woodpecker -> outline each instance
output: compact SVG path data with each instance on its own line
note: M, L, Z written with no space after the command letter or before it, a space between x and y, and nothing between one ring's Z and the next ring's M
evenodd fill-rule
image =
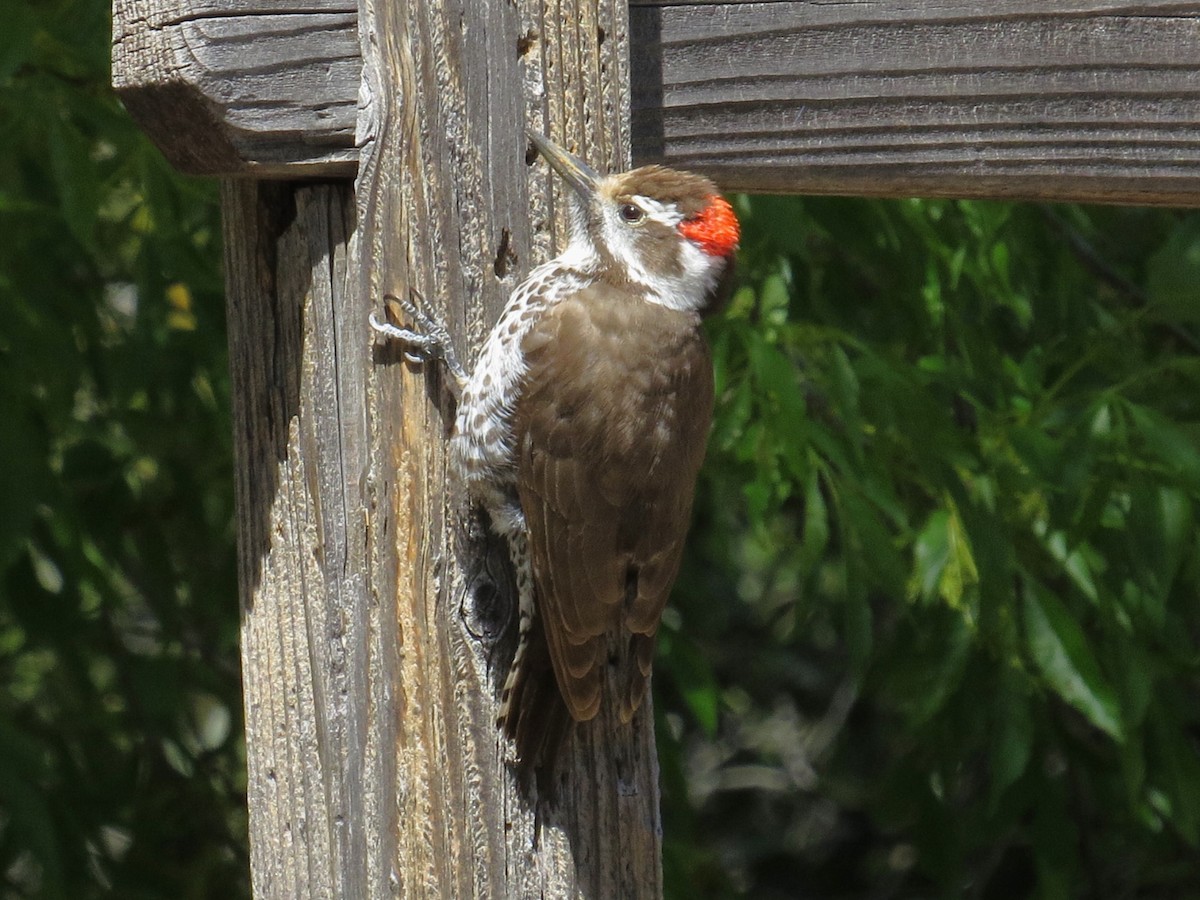
M447 332L410 301L400 301L420 330L404 329L372 319L373 327L419 354L442 357L459 384L460 398L452 438L452 465L509 546L518 592L518 645L501 694L498 724L514 742L520 773L552 773L555 757L573 723L591 720L606 702L628 723L644 699L660 619L678 570L713 409L713 372L700 321L727 296L740 232L735 213L709 179L655 165L603 177L578 157L532 131L529 139L574 193L569 246L516 287L469 376L456 361Z

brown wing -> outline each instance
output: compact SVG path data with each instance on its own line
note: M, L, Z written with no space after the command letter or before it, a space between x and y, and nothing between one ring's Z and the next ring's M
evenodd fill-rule
M518 490L527 525L539 616L560 691L574 720L591 719L600 709L607 660L612 656L615 671L626 675L625 683L612 686L620 695L623 717L628 718L640 703L650 669L655 633L678 567L688 523L696 474L702 459L712 408L712 367L696 316L653 307L639 298L604 287L586 288L547 311L527 334L523 344L527 371L515 420L519 445Z

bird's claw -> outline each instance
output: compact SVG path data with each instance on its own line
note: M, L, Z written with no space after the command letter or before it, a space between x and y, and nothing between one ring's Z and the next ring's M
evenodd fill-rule
M403 328L388 321L381 321L373 311L369 316L369 322L375 331L389 339L399 341L404 348L403 353L406 360L415 363L424 362L430 359L441 359L460 388L467 382L467 375L457 358L448 329L424 312L414 298L421 298L415 289L411 289L408 297L402 298L393 294L384 294L384 301L390 318L400 319L397 307L409 316L416 325L416 329Z
M375 331L391 340L395 340L404 345L403 354L406 360L413 363L425 362L430 358L438 358L444 356L442 342L438 336L396 326L388 322L381 322L374 313L370 313L369 320Z

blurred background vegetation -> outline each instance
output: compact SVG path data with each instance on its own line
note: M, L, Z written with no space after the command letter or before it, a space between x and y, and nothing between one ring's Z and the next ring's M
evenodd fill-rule
M711 323L720 399L687 564L663 629L657 687L669 897L1200 898L1200 214L1174 211L964 202L738 198L746 228L740 288L727 315ZM102 0L13 0L0 36L0 464L0 896L175 898L248 896L228 388L215 186L175 176L124 115L108 88L108 4Z

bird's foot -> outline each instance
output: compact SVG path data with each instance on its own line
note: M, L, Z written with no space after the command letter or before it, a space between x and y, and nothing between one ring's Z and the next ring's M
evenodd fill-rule
M411 362L421 362L441 358L460 392L467 382L467 374L458 360L447 328L424 312L420 305L424 301L415 289L410 289L408 297L402 298L390 293L383 295L389 321L381 321L373 311L369 317L370 325L378 333L403 345L405 358ZM416 328L405 328L393 323L402 319L401 310L415 323Z

